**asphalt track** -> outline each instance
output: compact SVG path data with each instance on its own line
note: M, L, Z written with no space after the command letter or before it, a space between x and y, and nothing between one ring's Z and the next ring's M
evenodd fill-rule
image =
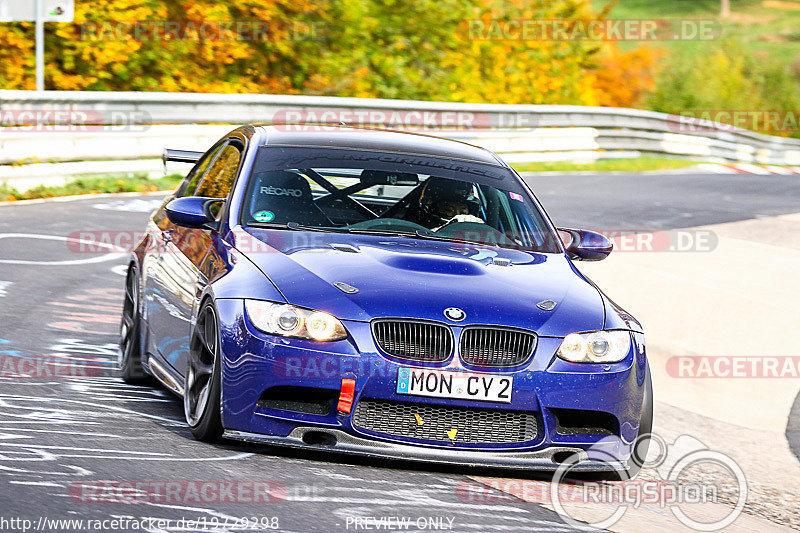
M199 530L218 522L224 531L243 531L256 520L272 526L274 516L281 531L356 531L357 519L392 517L411 520L413 531L439 525L453 531L564 531L564 525L554 512L519 500L488 504L464 502L460 496L466 479L459 470L396 462L355 460L321 454L311 457L291 452L237 444L212 446L194 441L184 423L182 404L171 394L158 387L130 387L112 376L122 292L121 258L91 263L103 253L78 253L65 241L13 236L18 233L68 237L80 231L140 231L157 197L110 197L6 206L0 212L0 355L3 366L0 379L0 517L33 521L68 519L99 520L124 517L172 519L151 531ZM116 502L134 496L133 489L99 482L143 483L180 482L185 489L165 501ZM190 490L208 483L240 482L232 504L229 493L198 502ZM251 503L252 483L268 483L271 502ZM48 521L47 531L79 530L77 523L63 529ZM14 378L14 369L26 373L38 367L33 378ZM86 501L102 492L111 502ZM30 366L43 360L60 362L58 368L50 363L36 367ZM76 264L45 264L52 261L80 261ZM0 519L0 531L13 530ZM180 520L194 521L188 528Z
M800 179L792 175L711 174L621 175L574 175L568 176L525 174L525 179L544 206L555 224L565 227L610 230L665 230L703 226L800 212ZM794 402L785 431L785 435L794 454L800 460L800 393Z
M527 174L525 178L556 224L566 227L663 230L709 225L800 212L800 180L792 175L712 174L676 174L539 176Z
M181 402L159 387L130 387L111 375L122 296L122 257L103 258L101 253L80 253L62 239L83 231L142 231L149 210L158 203L158 196L119 196L4 206L0 210L0 430L0 530L14 531L13 524L3 525L2 519L26 519L46 531L78 531L87 524L56 524L44 520L170 519L148 524L153 531L201 530L203 524L220 524L223 531L250 531L253 519L283 531L355 531L392 516L410 520L410 530L495 531L567 531L557 514L539 505L508 497L482 502L463 497L469 474L527 477L531 474L439 467L394 461L370 461L325 454L313 455L238 444L206 445L194 441L184 423ZM651 176L567 176L525 177L558 225L577 227L669 229L732 221L799 211L800 189L795 176L678 175ZM118 484L170 482L179 482L182 490L167 501L136 496L134 488ZM239 483L240 492L232 498L197 496L190 491L207 483ZM265 482L270 489L269 502L248 502L253 484ZM798 438L799 399L785 435ZM13 377L13 370L39 368L32 378ZM94 495L116 500L112 502L90 501ZM107 529L144 530L133 526Z

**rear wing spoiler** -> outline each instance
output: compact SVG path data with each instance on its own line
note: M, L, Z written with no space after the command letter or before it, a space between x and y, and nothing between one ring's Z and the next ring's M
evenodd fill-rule
M162 160L165 166L168 161L186 163L196 163L202 156L204 152L189 151L185 150L167 149L165 148L162 155Z

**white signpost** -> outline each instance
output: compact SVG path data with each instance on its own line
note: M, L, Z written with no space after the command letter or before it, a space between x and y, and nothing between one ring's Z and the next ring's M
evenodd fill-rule
M0 22L34 21L36 37L36 91L44 91L44 22L72 22L74 18L74 0L0 0Z

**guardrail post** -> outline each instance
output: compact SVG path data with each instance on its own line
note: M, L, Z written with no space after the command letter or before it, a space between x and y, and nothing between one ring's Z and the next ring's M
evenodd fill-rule
M43 5L43 0L35 0L35 46L36 80L36 91L44 91L44 28Z

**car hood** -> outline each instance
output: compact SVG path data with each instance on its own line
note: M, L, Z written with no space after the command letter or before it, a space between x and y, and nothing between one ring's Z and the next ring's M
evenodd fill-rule
M571 332L602 329L604 325L604 305L598 290L582 277L564 255L531 253L490 247L419 239L254 228L238 229L233 232L234 245L265 273L290 304L326 311L343 320L367 321L385 317L408 317L464 325L476 324L509 326L530 329L547 336L563 336ZM451 307L461 308L467 317L456 323L445 317L444 310ZM541 310L536 304L550 299L557 304L552 310ZM344 283L359 290L353 294L347 294L333 283Z

